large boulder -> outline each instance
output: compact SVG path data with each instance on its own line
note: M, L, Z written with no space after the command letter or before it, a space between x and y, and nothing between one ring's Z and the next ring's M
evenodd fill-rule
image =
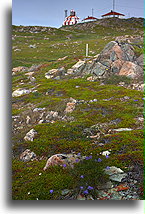
M124 76L125 76L133 78L138 77L138 76L143 75L143 71L141 67L138 65L132 62L130 62L128 61L124 63L119 73L119 75Z
M126 42L112 41L105 46L105 47L99 55L95 58L88 61L89 60L79 60L73 67L66 72L69 74L76 74L78 73L82 75L86 75L90 74L96 76L96 78L100 77L104 77L116 74L117 75L124 75L133 78L138 78L138 77L142 78L143 74L143 55L137 58L134 51L134 47L130 44Z
M134 49L132 45L128 44L123 44L113 41L112 41L108 43L105 47L101 53L99 57L99 62L102 62L110 60L112 62L113 62L119 59L119 60L128 61L133 61L135 56L134 51Z

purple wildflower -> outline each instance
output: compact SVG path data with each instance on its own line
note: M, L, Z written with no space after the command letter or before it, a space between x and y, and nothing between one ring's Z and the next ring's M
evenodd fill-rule
M84 159L88 160L91 158L87 157Z
M76 161L77 164L79 161L79 159L74 160Z
M48 191L52 194L54 191L55 190L52 190Z
M63 167L66 167L68 165L64 164L63 163Z
M109 170L111 168L108 166L107 165L106 170Z
M86 160L92 159L92 155L88 156L87 155Z
M94 188L90 186L89 185L87 189L89 190L93 190Z
M103 160L100 158L99 157L97 161L100 162Z
M134 100L134 102L137 102L139 100Z
M80 189L83 189L85 187L81 186L80 185Z
M104 156L107 158L109 158L109 155Z
M81 175L80 178L84 178L84 175Z
M82 193L87 194L88 194L88 190L86 190Z
M81 154L82 153L78 153L77 156L80 156Z

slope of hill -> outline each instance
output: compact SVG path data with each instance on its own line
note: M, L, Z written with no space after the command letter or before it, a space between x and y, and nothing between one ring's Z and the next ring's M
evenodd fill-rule
M59 29L47 27L31 26L13 26L12 41L12 113L13 125L12 129L13 167L13 187L12 196L14 200L134 200L143 199L143 90L143 60L142 56L143 50L143 19L132 18L127 20L112 19L98 20L97 22L80 24L74 26L64 27ZM117 60L132 65L134 70L126 70L133 73L133 78L126 76L121 76L112 72L114 63ZM104 63L98 66L105 66L105 71L102 76L96 76L97 72L102 73L102 67L96 67L99 63ZM89 57L85 57L85 52L86 44L89 44ZM113 49L115 44L116 49Z

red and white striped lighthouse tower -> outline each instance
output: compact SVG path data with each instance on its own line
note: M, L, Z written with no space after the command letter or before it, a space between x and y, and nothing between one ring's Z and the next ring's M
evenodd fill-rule
M79 22L79 18L76 16L76 12L73 10L70 11L70 16L65 17L65 19L63 23L64 27L66 25L73 25L78 23Z

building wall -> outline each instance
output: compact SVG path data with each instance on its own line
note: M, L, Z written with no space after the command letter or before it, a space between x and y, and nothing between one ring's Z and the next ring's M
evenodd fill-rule
M70 17L66 17L64 22L63 25L73 25L79 22L79 18L76 16L68 16Z

